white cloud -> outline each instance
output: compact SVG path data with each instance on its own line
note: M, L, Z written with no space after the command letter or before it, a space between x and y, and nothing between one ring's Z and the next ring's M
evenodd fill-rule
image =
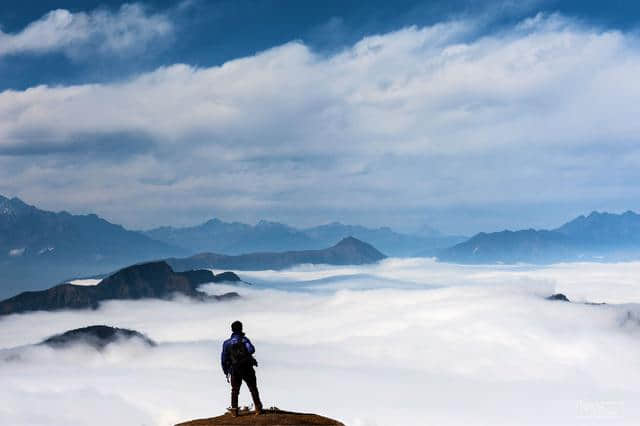
M68 282L75 285L84 286L94 286L98 284L102 280L98 279L79 279L75 280L72 280Z
M21 256L24 254L25 250L25 248L16 248L14 249L10 249L8 253L8 255L12 257Z
M259 382L265 404L329 415L353 425L495 424L636 424L640 418L638 407L640 305L638 275L640 263L493 267L438 264L426 259L390 259L378 265L358 267L306 266L283 272L256 272L247 274L258 286L239 288L245 297L239 302L202 304L182 300L111 302L94 311L23 314L2 318L0 348L29 344L70 328L103 323L140 330L161 344L152 350L137 344L116 345L101 355L81 347L60 352L40 347L19 349L21 360L1 361L0 416L7 424L123 424L172 425L179 421L223 413L230 394L218 365L218 350L232 320L241 319L257 348ZM561 290L572 299L611 303L597 306L546 301L542 297ZM215 293L228 290L228 286L207 285L206 290ZM250 397L243 391L240 403L247 404ZM0 360L17 350L0 351ZM613 411L593 413L599 408L613 407Z
M0 150L8 154L59 153L48 157L30 157L5 186L9 191L56 208L87 207L133 226L199 221L214 212L225 217L254 220L267 213L288 212L291 222L316 222L335 218L338 211L355 217L384 211L389 224L406 223L406 213L455 206L480 207L499 204L617 206L635 209L637 169L639 124L634 110L640 98L640 88L634 83L640 70L640 46L635 34L584 26L564 17L539 15L515 27L479 37L472 21L448 22L424 28L412 27L366 38L336 55L320 56L298 41L207 69L174 64L123 82L62 87L40 87L0 93ZM76 165L79 153L91 157ZM118 160L104 168L105 157ZM553 219L558 222L568 216L563 213ZM21 162L14 156L5 163Z
M165 37L172 32L172 25L167 16L160 14L149 14L141 4L123 4L115 13L102 8L89 13L83 12L73 13L63 8L51 11L38 20L33 22L17 33L5 33L0 30L0 56L13 54L63 52L74 57L87 56L87 49L92 53L118 54L126 51L137 50L153 40Z

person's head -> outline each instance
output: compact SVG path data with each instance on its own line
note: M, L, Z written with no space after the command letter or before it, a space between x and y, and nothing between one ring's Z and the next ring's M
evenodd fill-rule
M243 331L243 326L241 322L239 321L234 321L231 325L231 329L233 333L242 333Z

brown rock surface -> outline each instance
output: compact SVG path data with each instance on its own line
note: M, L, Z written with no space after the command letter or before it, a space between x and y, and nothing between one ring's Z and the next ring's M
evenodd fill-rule
M194 420L178 424L177 426L222 426L245 425L268 426L344 426L344 424L335 420L313 414L299 413L277 410L265 410L263 414L255 417L254 412L241 412L238 417L234 417L229 414L211 418Z

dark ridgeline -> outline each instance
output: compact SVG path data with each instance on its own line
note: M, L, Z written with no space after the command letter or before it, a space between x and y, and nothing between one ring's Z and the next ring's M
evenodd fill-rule
M137 232L127 230L121 226L113 224L95 215L73 215L66 212L57 213L41 210L25 203L17 198L10 199L0 196L0 269L2 273L0 280L0 298L26 290L40 289L53 283L60 282L75 276L83 276L112 271L139 262L189 254L190 252L152 239Z
M332 247L326 249L318 250L289 251L276 253L272 252L254 253L233 256L211 253L204 253L181 259L174 258L166 260L176 270L185 270L203 268L216 268L242 270L259 270L272 269L277 270L287 268L299 264L359 265L375 263L387 257L371 245L352 237L347 237Z
M65 283L43 291L25 292L0 302L0 315L39 310L77 309L96 308L101 301L112 300L134 300L148 298L158 298L165 299L176 293L182 294L200 300L210 299L215 300L226 300L238 297L237 293L229 293L219 296L209 296L196 289L201 284L211 282L234 281L240 281L236 274L230 273L215 275L210 271L200 270L181 272L174 272L165 260L135 265L125 268L109 276L94 286L82 286Z
M490 233L480 233L468 240L438 253L438 259L442 261L465 263L512 263L523 262L540 264L563 261L614 261L636 259L640 259L640 215L629 211L622 214L592 212L589 216L581 216L553 230L536 230L506 231Z
M570 302L570 301L567 297L567 296L561 293L557 293L550 296L546 297L546 300L557 301Z
M55 348L65 348L72 345L81 344L88 345L98 350L102 350L111 343L133 340L137 340L148 346L156 346L156 343L143 334L133 330L102 325L95 325L67 331L61 334L55 335L44 340L39 344L49 346Z
M545 298L546 300L553 301L560 301L562 302L573 303L565 294L561 293L555 293ZM604 302L594 302L584 301L586 302L581 302L582 304L595 306L598 305L606 305L606 303ZM627 316L631 315L632 313L631 311L627 311Z

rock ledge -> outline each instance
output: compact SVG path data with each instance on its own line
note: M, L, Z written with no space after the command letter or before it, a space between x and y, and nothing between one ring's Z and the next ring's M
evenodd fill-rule
M253 412L241 412L238 417L233 417L229 414L211 418L194 420L178 424L177 426L227 426L239 425L276 426L344 426L344 424L335 420L313 414L299 413L272 409L270 410L265 410L263 415L255 416Z

